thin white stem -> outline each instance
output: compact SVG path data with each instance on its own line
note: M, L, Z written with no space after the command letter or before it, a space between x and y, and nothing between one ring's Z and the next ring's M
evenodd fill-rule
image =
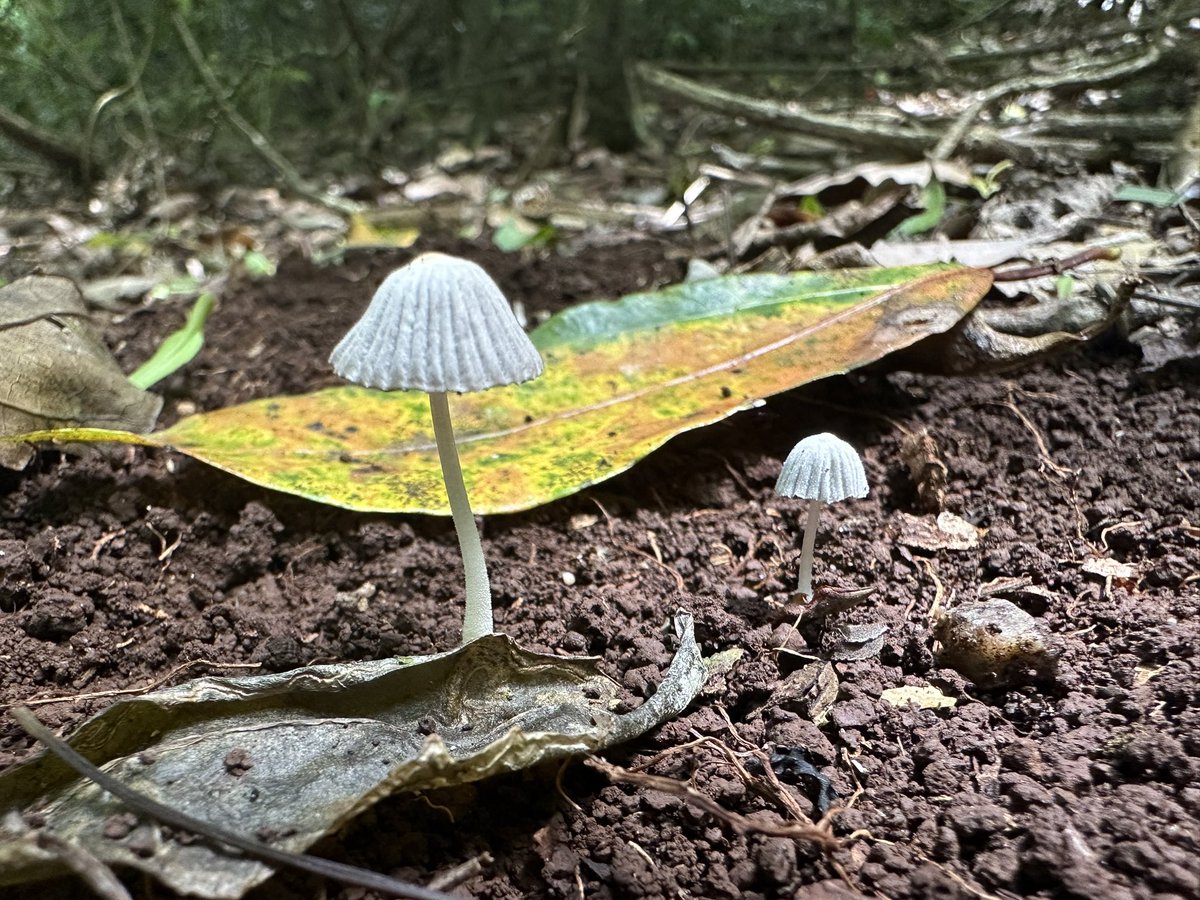
M799 567L798 591L811 600L812 596L812 575L815 541L821 507L825 505L819 500L809 500L807 506L807 515L802 544L802 550Z
M429 396L435 439L452 515L463 559L465 573L466 595L462 643L466 643L494 631L490 587L482 545L466 491L456 446L446 392L431 392Z

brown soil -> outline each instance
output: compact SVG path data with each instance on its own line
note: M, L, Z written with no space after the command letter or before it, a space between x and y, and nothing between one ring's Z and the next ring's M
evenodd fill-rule
M651 692L670 654L662 623L677 606L693 611L705 649L745 648L735 672L712 683L688 714L607 758L631 766L672 750L648 771L689 782L729 810L765 823L782 821L783 810L760 795L754 767L749 782L696 736L711 735L736 750L801 746L849 806L836 819L843 846L829 855L782 838L743 834L665 792L611 783L588 767L535 771L429 797L386 801L318 852L421 882L486 850L496 861L458 890L479 897L784 897L887 896L1187 897L1200 895L1200 660L1200 401L1195 370L1140 371L1136 353L1115 339L1008 376L962 379L874 371L822 382L675 441L614 481L527 514L488 518L484 530L500 627L534 649L599 656L634 704ZM444 519L351 514L263 491L172 453L121 449L74 457L46 451L26 473L0 473L0 653L4 703L89 694L209 673L213 663L253 663L265 669L449 648L458 632L460 576L455 534ZM215 313L204 355L166 385L166 418L276 393L305 391L335 382L323 360L384 275L405 256L357 254L328 269L290 261L272 281L240 285ZM781 459L800 436L829 429L864 449L872 495L826 513L818 545L818 583L876 590L852 615L889 626L880 653L836 665L842 688L826 725L813 725L778 685L808 660L774 648L817 654L829 635L792 633L784 606L795 586L799 506L771 492ZM1062 655L1055 674L986 691L935 661L929 610L981 598L1002 578L1024 580L1006 595L1050 627ZM611 296L679 278L681 268L660 244L644 243L529 261L463 245L447 247L482 260L532 316L582 298ZM911 551L895 539L900 513L922 511L899 447L906 432L927 427L949 466L945 508L989 530L976 550ZM124 364L136 364L181 318L181 310L159 305L113 322L107 334ZM879 698L886 688L925 682L959 699L954 710L896 709ZM284 874L256 897L364 897L362 892ZM102 696L37 706L44 721L67 730L111 702ZM27 758L31 744L8 719L0 727L0 765ZM1137 576L1107 580L1083 569L1097 555L1132 564ZM76 897L83 889L69 881L7 892L12 897ZM377 590L366 609L337 604L335 595L371 583ZM814 808L813 780L783 774L802 809ZM135 897L164 897L152 883L133 881Z

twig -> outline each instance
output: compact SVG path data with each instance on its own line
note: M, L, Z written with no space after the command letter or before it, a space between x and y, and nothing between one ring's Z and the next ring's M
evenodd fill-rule
M474 857L448 869L430 879L428 887L434 890L449 891L481 873L495 861L489 852L483 852Z
M143 86L142 75L153 48L153 32L140 62L134 58L133 49L125 19L116 0L110 0L113 21L118 35L122 56L129 71L130 82L129 86L133 92L134 104L142 121L145 138L150 150L151 163L154 173L157 199L161 200L166 197L166 182L162 151L154 124L152 111Z
M636 772L614 765L596 757L590 756L583 761L615 782L623 782L664 792L683 799L725 823L738 834L754 833L811 842L827 850L836 848L840 843L826 824L816 825L797 822L776 825L750 819L737 813L727 810L710 797L678 780Z
M1137 57L1116 62L1109 59L1047 74L1026 75L1004 81L977 93L973 102L956 119L938 141L931 155L934 160L946 159L953 154L985 107L1009 94L1109 81L1136 73L1157 63L1160 57L1158 46L1151 46L1147 52Z
M38 831L36 838L37 845L42 849L52 854L69 869L78 876L103 900L132 900L131 896L112 870L104 863L78 844L71 843L45 831Z
M1016 404L1011 391L1007 402L993 402L993 404L1010 410L1030 433L1035 443L1044 467L1049 467L1061 480L1066 480L1075 474L1072 470L1055 463L1051 456L1042 433L1023 411Z
M114 689L90 693L28 700L24 701L24 706L39 706L53 703L85 701L117 696L142 694L150 691L169 681L183 670L199 665L205 665L219 669L256 669L261 667L261 663L222 663L199 659L178 665L165 674L148 685L122 689Z
M792 104L786 105L717 88L676 75L643 61L637 65L637 74L645 84L721 114L741 116L750 121L772 127L799 131L808 135L829 138L848 144L870 148L891 147L919 156L928 146L932 138L930 133L920 129L900 130L908 125L899 115L892 124L870 123L813 112Z
M56 756L75 771L121 801L132 810L168 826L197 834L237 849L252 858L273 866L283 866L298 869L318 876L412 900L451 900L450 895L440 891L401 881L382 874L319 857L285 851L199 819L146 796L93 765L73 748L57 737L24 706L11 708L10 713L27 733L42 743Z
M1066 258L1038 265L998 271L993 271L993 281L998 282L1019 281L1061 274L1086 263L1099 260L1113 261L1120 259L1121 251L1116 247L1091 247Z

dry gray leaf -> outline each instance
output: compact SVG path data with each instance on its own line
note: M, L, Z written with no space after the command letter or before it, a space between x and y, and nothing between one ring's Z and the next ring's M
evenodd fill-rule
M279 674L237 678L205 678L117 703L81 727L70 742L109 773L143 794L202 820L234 824L247 835L274 835L276 847L301 852L387 795L464 783L627 741L684 710L713 672L731 666L737 651L703 660L688 615L676 618L679 649L655 696L631 713L616 715L617 686L599 672L594 659L568 659L524 651L505 635L490 635L450 652L424 657L307 667ZM237 898L272 874L270 867L197 841L183 843L146 821L120 836L105 836L104 822L124 811L122 805L95 785L79 779L54 758L43 756L0 776L0 821L14 814L45 823L35 831L75 844L105 864L142 869L178 892L207 898ZM14 884L63 872L62 861L38 846L36 834L11 833L0 844L0 884Z
M881 699L892 706L903 709L911 703L922 709L941 709L954 707L957 702L956 698L948 696L934 686L926 685L912 685L886 689L881 692Z
M104 344L92 332L86 318L86 307L77 287L66 278L31 276L0 288L0 382L6 386L0 405L0 435L12 435L59 427L101 427L143 432L150 431L162 405L161 398L136 388L127 379ZM28 444L0 444L0 466L22 469L34 452Z
M840 661L851 661L867 659L878 654L883 646L888 628L885 623L871 622L873 623L836 625L831 628L825 638L831 645L828 652L829 658Z

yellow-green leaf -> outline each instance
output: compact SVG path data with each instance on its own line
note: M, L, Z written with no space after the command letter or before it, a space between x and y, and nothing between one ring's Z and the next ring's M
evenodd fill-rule
M565 496L625 470L676 434L717 421L770 396L824 376L845 372L952 326L976 304L991 284L991 271L943 265L836 272L730 276L679 285L662 291L573 307L549 320L531 334L547 363L544 375L529 383L450 398L463 469L474 508L481 513L518 511ZM448 513L426 397L418 392L383 393L345 386L302 396L270 398L185 418L166 430L146 437L99 431L45 433L24 439L121 440L172 447L257 484L355 510Z

